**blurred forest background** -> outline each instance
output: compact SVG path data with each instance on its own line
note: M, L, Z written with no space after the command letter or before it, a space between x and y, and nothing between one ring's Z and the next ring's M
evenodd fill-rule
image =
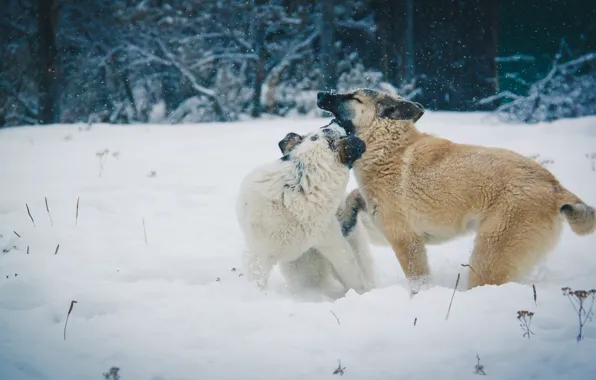
M592 0L269 0L2 0L0 23L0 127L21 125L84 122L133 123L171 123L236 120L264 116L322 115L315 105L315 92L322 89L347 90L357 87L370 87L399 94L422 103L427 109L460 111L493 110L502 120L529 123L596 114L596 1Z

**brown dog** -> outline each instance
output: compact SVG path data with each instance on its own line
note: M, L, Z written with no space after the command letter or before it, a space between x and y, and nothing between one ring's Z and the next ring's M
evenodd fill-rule
M317 105L322 109L333 113L338 123L350 134L354 134L366 142L367 151L354 166L355 176L367 204L368 211L392 247L414 293L427 281L429 274L425 245L440 243L471 232L477 232L474 249L470 261L469 288L486 284L500 284L521 279L544 255L556 245L562 229L561 214L565 217L573 231L580 236L594 232L596 221L594 209L564 188L548 170L533 160L509 150L470 145L458 144L420 132L413 124L425 113L422 105L399 97L365 89L344 94L318 93Z

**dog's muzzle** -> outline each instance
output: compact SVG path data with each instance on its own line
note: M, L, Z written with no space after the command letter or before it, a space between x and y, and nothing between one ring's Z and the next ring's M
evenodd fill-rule
M336 96L330 92L322 92L322 91L317 93L317 106L322 109L333 113L334 111L336 100Z

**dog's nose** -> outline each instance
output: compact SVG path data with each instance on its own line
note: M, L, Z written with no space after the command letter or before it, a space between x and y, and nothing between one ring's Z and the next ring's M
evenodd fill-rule
M326 92L322 91L317 93L317 106L322 107L328 106L330 103L331 95L333 95L329 92Z
M317 93L317 102L319 103L323 101L324 97L328 94L330 93L326 92L323 92L321 91Z

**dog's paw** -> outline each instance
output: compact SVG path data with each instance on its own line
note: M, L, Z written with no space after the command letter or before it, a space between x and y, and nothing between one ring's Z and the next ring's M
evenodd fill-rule
M415 295L424 290L428 290L431 286L430 281L430 276L418 276L420 277L413 278L408 280L408 282L410 290L410 298L413 298Z
M356 188L349 193L346 198L346 205L351 208L355 211L358 212L362 211L366 212L367 210L366 203L363 197L358 188Z

